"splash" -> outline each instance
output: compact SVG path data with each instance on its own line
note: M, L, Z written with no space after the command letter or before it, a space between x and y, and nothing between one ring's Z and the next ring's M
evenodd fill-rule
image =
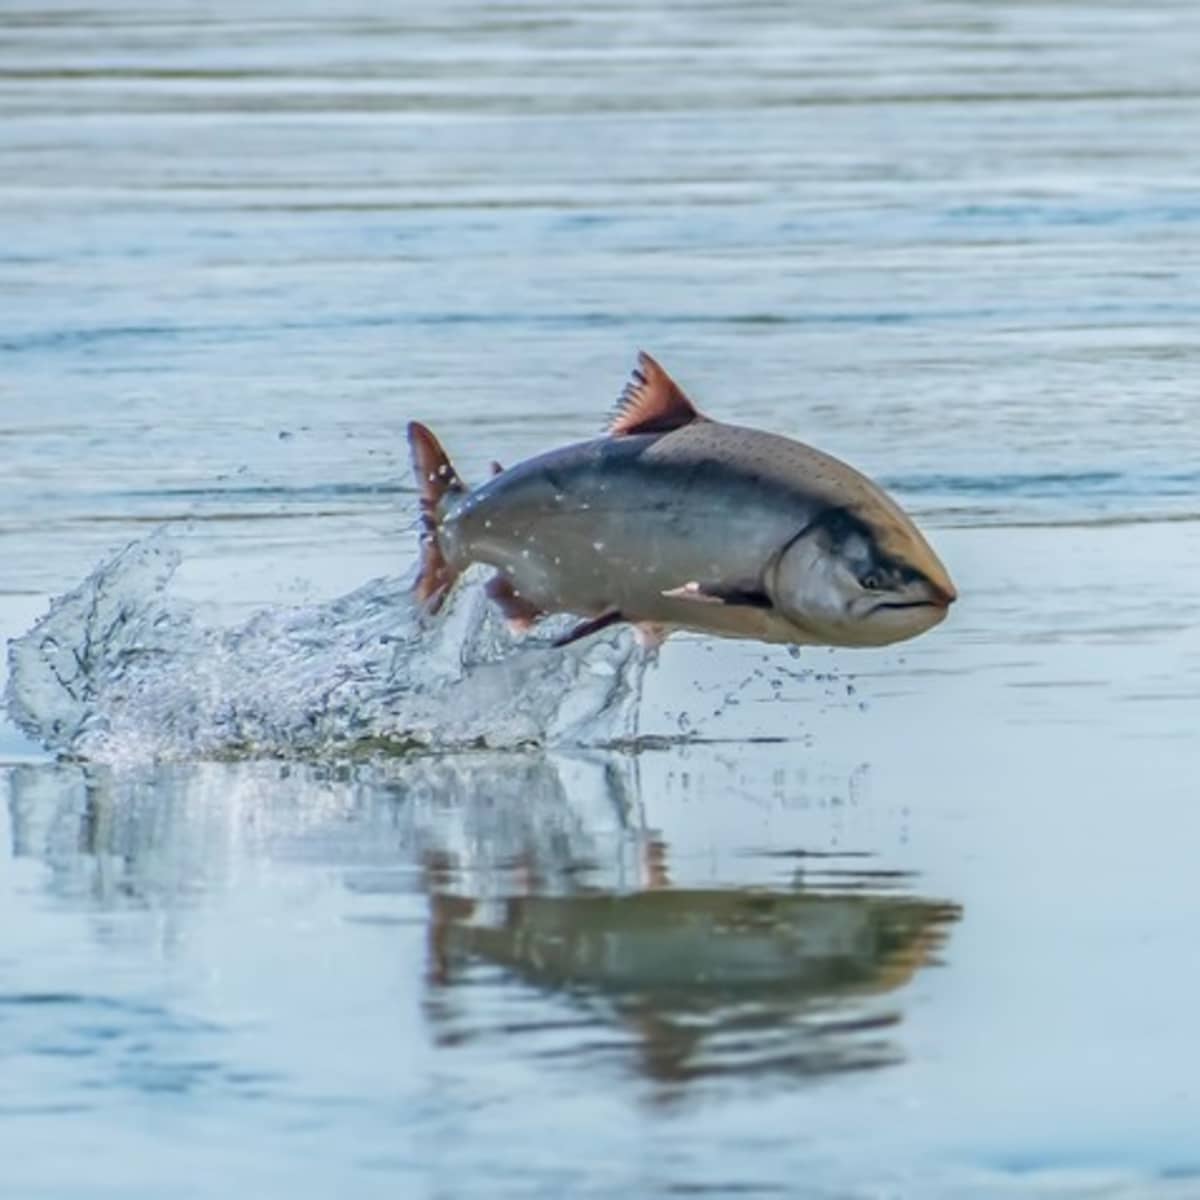
M182 556L171 532L162 531L127 546L71 592L58 599L30 632L9 644L8 712L25 731L59 753L100 761L333 754L369 749L611 745L635 738L645 656L625 629L560 650L549 646L558 624L535 637L513 638L484 595L479 574L468 574L438 618L428 618L412 605L408 578L380 578L326 604L262 611L235 628L205 625L189 605L168 591Z

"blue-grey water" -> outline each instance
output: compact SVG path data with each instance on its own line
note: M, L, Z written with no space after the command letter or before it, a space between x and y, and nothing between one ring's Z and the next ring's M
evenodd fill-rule
M18 1199L799 1196L828 1200L1200 1197L1200 884L1200 411L1200 8L1191 3L591 3L48 3L0 2L0 633L14 641L0 744L0 1197ZM709 412L816 442L887 483L929 532L963 596L945 624L913 644L866 652L801 651L679 637L649 664L618 634L560 656L515 644L483 614L471 584L435 629L416 624L405 595L416 540L403 425L427 420L468 477L598 429L641 346L655 354Z

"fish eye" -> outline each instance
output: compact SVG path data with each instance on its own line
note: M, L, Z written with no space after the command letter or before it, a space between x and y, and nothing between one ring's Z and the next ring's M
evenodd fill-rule
M859 580L860 584L865 590L872 591L882 590L884 585L880 572L872 571L863 575Z

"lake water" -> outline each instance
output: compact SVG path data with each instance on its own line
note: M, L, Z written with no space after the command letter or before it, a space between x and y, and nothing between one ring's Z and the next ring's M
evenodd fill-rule
M1022 1197L1200 1198L1200 883L1200 414L1200 9L1190 3L599 3L51 4L0 3L0 633L17 639L68 593L41 631L14 647L13 716L0 735L0 1194L18 1200L88 1197L542 1197L799 1196L830 1200ZM416 537L403 425L419 417L440 433L466 477L597 430L641 346L655 354L708 411L813 441L887 483L929 532L962 593L947 623L912 644L866 652L801 651L680 637L645 665L619 635L557 657L500 643L467 590L446 624L421 641L403 602ZM403 754L443 733L488 748Z

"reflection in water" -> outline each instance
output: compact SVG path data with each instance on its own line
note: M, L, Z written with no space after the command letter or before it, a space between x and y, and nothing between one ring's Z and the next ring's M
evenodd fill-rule
M959 910L951 904L904 896L800 890L652 889L624 895L583 890L572 896L513 896L489 908L464 895L436 892L431 899L431 985L436 991L470 978L467 964L476 960L498 965L540 988L568 991L594 1012L608 1012L632 1033L639 1068L656 1081L677 1082L708 1075L772 1070L808 1074L880 1065L898 1060L899 1050L886 1036L900 1014L864 1003L864 997L894 990L930 959ZM461 1020L444 1004L429 1005L441 1037L457 1041Z
M551 760L540 755L478 753L453 757L421 757L342 764L250 762L165 764L118 770L95 764L20 765L6 771L13 854L42 859L51 871L47 887L55 893L112 905L127 899L149 907L175 910L237 885L236 870L241 862L257 860L341 866L347 891L420 892L427 862L439 858L477 876L480 887L502 887L507 874L520 863L536 863L541 886L558 889L578 870L606 870L619 880L643 833L634 760L620 756Z
M958 907L905 893L903 873L874 870L874 857L843 851L814 859L824 871L792 878L787 854L741 854L729 866L696 879L696 853L673 855L672 841L689 837L694 812L674 829L647 824L636 756L607 755L583 759L482 754L380 761L343 766L257 763L199 764L123 774L90 765L9 771L9 809L15 855L38 857L51 869L46 888L74 907L160 909L168 919L159 926L175 948L186 945L191 910L235 895L250 873L240 867L271 862L330 882L343 921L363 920L355 905L398 903L408 924L421 913L427 925L424 1012L435 1045L444 1049L481 1040L585 1070L596 1059L628 1064L661 1086L768 1071L799 1077L899 1061L897 989L935 956Z

